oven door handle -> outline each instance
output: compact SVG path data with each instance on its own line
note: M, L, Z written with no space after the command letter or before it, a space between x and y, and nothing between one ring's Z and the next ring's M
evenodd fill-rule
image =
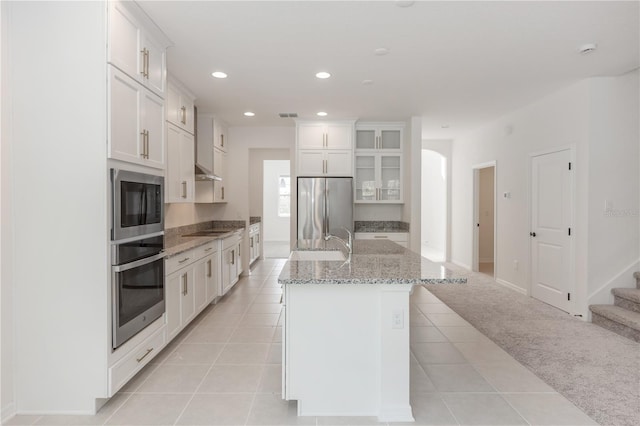
M148 264L164 258L166 255L165 251L158 254L150 257L149 257L132 262L122 265L113 266L113 270L117 273L121 272Z

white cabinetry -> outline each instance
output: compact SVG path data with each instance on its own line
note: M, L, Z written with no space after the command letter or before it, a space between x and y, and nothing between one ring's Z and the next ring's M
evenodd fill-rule
M167 123L167 175L165 185L165 203L182 203L194 201L194 188L195 184L194 177L194 136L170 123Z
M378 240L383 239L390 240L406 248L408 247L408 232L391 232L387 233L377 232L356 232L354 235L355 239L372 240Z
M225 203L227 195L225 193L226 177L226 169L228 140L225 136L227 126L220 120L211 115L203 114L199 114L197 122L198 133L197 146L198 155L197 156L199 165L216 176L222 179L222 181L196 181L196 188L195 203Z
M195 96L190 93L181 83L174 79L170 78L168 84L167 109L167 121L192 134L194 133L194 102Z
M354 121L329 123L298 121L296 133L297 149L297 176L352 176Z
M260 223L255 223L250 226L249 231L249 251L250 249L249 258L249 264L251 264L261 256L261 240Z
M225 294L238 282L239 276L242 271L241 260L241 254L242 232L237 232L232 235L222 240L222 269L220 291L220 296Z
M116 68L109 66L109 93L108 100L109 122L108 145L109 157L115 159L162 169L165 167L164 120L164 100Z
M138 8L128 7L125 2L109 1L109 13L108 62L121 70L133 79L144 85L159 96L164 97L166 76L166 51L162 44L145 26L142 22L145 18L140 16L141 12Z
M356 144L354 165L355 183L354 202L359 203L377 203L386 204L403 202L403 156L402 151L403 123L359 123L356 127Z
M219 266L219 241L214 241L204 246L187 251L166 260L166 315L168 339L170 340L174 337L199 313L218 296Z

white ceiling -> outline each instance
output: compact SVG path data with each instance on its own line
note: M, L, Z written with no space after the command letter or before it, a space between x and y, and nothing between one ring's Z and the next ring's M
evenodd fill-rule
M279 112L297 112L301 118L316 119L316 111L327 111L329 119L357 118L361 120L405 120L412 116L422 116L423 138L452 138L583 78L619 75L638 67L640 63L639 1L563 2L483 2L418 2L407 8L398 7L395 1L138 1L142 7L174 43L168 50L168 70L196 94L199 111L216 113L233 126L252 126L293 125L292 119L278 118ZM588 55L578 54L578 48L585 43L596 43L599 49ZM213 70L223 70L230 76L223 80L210 77ZM331 79L319 80L313 75L320 70L332 72ZM386 56L375 56L374 49L383 47L390 50ZM256 117L243 117L243 111L255 111ZM374 80L372 85L362 85L364 79Z

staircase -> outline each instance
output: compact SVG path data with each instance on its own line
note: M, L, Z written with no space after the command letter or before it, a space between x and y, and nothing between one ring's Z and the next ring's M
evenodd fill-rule
M636 288L616 288L611 290L614 296L614 305L591 305L589 308L592 313L592 323L596 324L637 342L640 342L640 272L635 272L634 277L636 280Z

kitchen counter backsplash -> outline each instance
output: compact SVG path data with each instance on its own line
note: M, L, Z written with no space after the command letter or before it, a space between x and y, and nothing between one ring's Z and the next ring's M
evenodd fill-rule
M250 225L261 222L261 217L259 216L251 216L249 220Z
M354 221L354 231L357 232L409 232L409 223L405 222L397 221Z
M181 236L212 229L227 229L231 230L241 228L247 228L246 221L240 220L214 220L172 228L165 229L164 242L166 247L170 247L176 244L178 240Z

